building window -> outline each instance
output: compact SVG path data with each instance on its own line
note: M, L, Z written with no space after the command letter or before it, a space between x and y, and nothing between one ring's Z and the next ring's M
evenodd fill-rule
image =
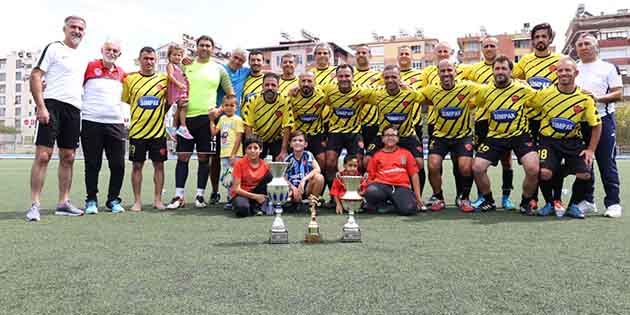
M604 48L600 50L600 57L603 59L618 58L622 58L630 56L625 48Z
M6 59L0 59L0 71L5 71L6 67Z
M530 40L528 39L522 39L520 40L514 40L514 47L517 48L530 48Z
M297 65L301 65L303 62L303 60L302 55L296 55L295 58L295 62Z
M167 57L167 51L161 50L163 51L159 51L159 58L162 59L166 59Z
M22 72L18 71L17 73L16 71L16 80L22 80Z
M314 60L314 55L310 54L308 54L307 57L307 64L313 63L315 59Z
M20 83L16 84L15 91L17 93L21 93L22 91L22 84L18 84Z
M15 111L15 117L17 117L21 116L21 108L17 108L16 106Z
M412 67L416 69L422 69L422 63L423 65L422 61L413 61L412 63Z
M265 63L266 65L270 65L271 64L271 60L269 59L265 59Z
M21 120L19 119L15 119L15 126L14 124L15 129L19 129L17 130L21 129Z
M16 61L16 69L20 69L24 68L24 64L23 64L22 60L18 59Z
M384 63L372 63L370 66L371 69L374 70L379 71L383 71L384 67Z
M464 51L469 52L478 52L480 49L480 43L478 42L470 42L466 44Z
M416 53L418 54L422 53L422 46L420 45L415 45L411 46L412 53Z
M4 117L6 114L6 108L2 107L0 107L0 117Z
M433 50L435 46L434 44L426 43L425 46L425 51L428 52L432 51Z
M603 32L599 34L599 40L603 40L620 39L627 39L628 37L628 32L624 31L617 31L613 32Z
M0 96L0 106L2 106L6 105L6 96Z
M6 73L0 73L0 82L2 82L6 81Z
M384 54L384 48L383 46L380 46L376 47L371 47L370 50L372 56L383 56Z
M2 94L6 93L6 85L2 84L1 86L0 84L0 94Z
M15 104L21 104L22 102L22 96L20 95L16 95L15 98Z
M518 63L521 57L521 56L516 55L514 58L514 63Z

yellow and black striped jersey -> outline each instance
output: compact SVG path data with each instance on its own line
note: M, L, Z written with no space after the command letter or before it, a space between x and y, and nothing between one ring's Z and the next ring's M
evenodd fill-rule
M330 66L328 67L323 69L319 69L315 67L314 67L309 70L314 73L315 77L315 82L316 86L321 86L336 82L335 77L336 79L336 67L334 66Z
M436 65L432 65L422 70L420 87L426 87L434 85L440 85L440 80L438 66ZM456 65L457 74L455 78L457 80L462 80L465 73L466 67L461 65ZM435 124L435 120L437 119L436 113L434 112L432 108L429 108L427 123L430 124Z
M260 73L257 77L250 74L247 78L244 84L243 91L243 95L242 100L243 104L247 102L250 98L262 93L263 89L263 78L264 74Z
M470 113L470 108L474 106L474 100L479 91L485 86L469 81L456 81L455 86L449 90L444 89L440 84L427 86L422 88L417 100L421 103L427 100L434 105L430 106L435 114L434 127L432 136L438 138L457 139L473 135L472 134L474 122Z
M278 91L281 94L287 96L289 92L292 88L300 86L299 85L299 80L297 76L292 79L288 80L286 80L281 78Z
M329 108L328 113L325 113L325 119L329 126L329 133L358 133L361 128L360 114L363 106L367 101L372 90L354 84L351 91L347 93L343 93L338 89L338 85L335 83L322 86L322 90L325 95L325 105Z
M421 88L422 78L421 79L422 71L412 68L410 69L400 70L400 74L401 82L405 83L409 87L412 89L417 90ZM422 121L422 112L421 107L417 107L418 109L414 115L414 125L420 124Z
M145 76L137 72L127 75L123 82L123 86L122 101L130 105L131 116L130 117L129 138L134 139L148 139L163 138L165 134L164 118L167 110L166 100L167 86L168 81L166 74L160 73L155 73L150 76Z
M276 101L270 104L266 102L262 94L258 94L245 103L244 109L245 124L253 129L253 132L259 136L263 141L267 142L274 141L281 138L283 129L293 127L294 123L293 115L290 107L288 98L282 95L278 95Z
M489 126L488 137L501 139L519 136L528 132L528 118L526 114L526 109L530 106L528 102L537 92L528 85L515 81L505 88L499 88L495 86L494 82L484 86L477 96L475 103L478 110L482 111L481 115L482 119L489 119Z
M594 100L578 88L572 93L564 93L559 90L556 84L537 92L536 96L530 101L531 106L535 108L542 113L542 117L540 131L540 135L560 139L564 139L577 138L581 137L580 122L585 121L591 126L596 126L601 124L601 119L597 112Z
M316 87L313 94L309 97L304 97L300 92L295 96L290 97L289 101L295 121L293 130L299 130L308 135L323 134L324 130L323 125L323 111L325 107L325 96L321 89Z
M552 85L557 83L558 79L556 71L558 62L562 55L558 53L552 53L548 56L544 57L537 57L533 52L523 56L518 63L514 65L513 74L514 78L526 80L531 87L536 90L541 90ZM541 113L533 108L529 108L527 114L529 119L538 120L542 120L542 113Z
M415 136L414 123L415 114L418 110L418 101L417 103L418 92L412 89L400 90L396 95L390 95L385 87L382 87L372 90L368 101L371 106L377 108L379 129L378 134L381 135L385 127L392 125L397 127L399 136L404 137Z
M375 70L367 69L369 70L361 70L355 69L353 80L354 84L361 86L368 87L377 87L383 85L381 73ZM377 108L369 104L364 104L361 114L361 121L364 126L371 126L375 125L378 121L378 115Z
M469 67L464 73L463 78L467 80L473 81L482 84L487 84L493 82L493 65L489 64L484 61L479 62ZM479 110L475 110L475 121L479 121L483 120L481 116L482 111Z

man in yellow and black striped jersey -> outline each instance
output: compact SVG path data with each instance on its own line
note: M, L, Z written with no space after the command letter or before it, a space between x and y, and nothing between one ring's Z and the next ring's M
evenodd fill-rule
M128 75L123 82L122 101L130 105L131 114L129 132L129 160L133 162L132 177L132 184L134 196L134 203L130 210L135 211L142 211L141 197L142 169L147 156L152 160L154 168L154 190L153 207L160 209L164 208L161 198L164 181L164 163L167 159L167 155L164 120L165 115L168 111L166 99L167 87L167 79L166 74L154 72L157 59L155 50L150 47L143 47L139 53L140 70Z
M356 48L355 52L356 66L354 76L354 84L366 87L375 87L383 85L382 76L380 72L375 70L370 69L370 65L369 61L371 56L370 50L367 45L361 45ZM361 121L362 125L361 129L361 133L364 151L373 149L375 141L377 140L377 134L379 130L378 121L378 112L376 107L369 104L367 104L362 108L361 115ZM363 162L365 170L367 167L367 162L365 159Z
M251 98L252 98L258 94L262 93L263 87L263 75L262 68L264 60L262 51L255 50L250 52L248 58L248 62L250 66L250 73L248 77L245 82L243 89L242 104L244 104ZM246 117L241 117L244 119Z
M540 160L540 188L546 200L552 199L552 181L553 174L560 171L561 163L564 159L568 172L576 175L572 199L581 201L585 199L585 194L589 186L590 174L594 158L594 152L597 147L602 129L601 120L592 97L576 86L575 79L578 73L577 67L574 61L568 57L564 57L559 61L557 69L558 83L539 91L532 101L532 106L541 113L540 140L540 146L538 151ZM544 216L555 213L558 218L565 215L565 209L560 199L554 199L553 204L549 203L542 208L538 210L538 214ZM568 216L584 219L584 212L575 204L570 204L566 212ZM592 135L587 146L581 131L581 124L584 120L592 129Z
M557 64L562 55L558 53L552 52L550 47L553 41L555 34L551 27L548 23L541 23L533 27L531 31L531 38L534 51L523 56L514 67L513 74L514 78L526 80L530 86L536 90L540 90L557 83L558 79L557 74ZM528 109L529 126L530 132L535 143L538 145L539 141L539 132L542 113L532 108ZM561 195L563 177L562 172L557 172L553 182L553 195L556 199L560 199ZM551 203L553 200L546 200L546 203ZM537 199L537 192L535 198Z
M299 75L299 89L295 95L289 97L289 101L295 122L292 130L299 130L306 135L307 148L316 158L319 165L325 165L325 137L323 125L323 112L325 105L324 101L325 96L321 89L315 86L315 76L311 71L307 71Z
M465 74L464 79L483 84L490 84L493 80L493 70L492 65L497 55L498 40L494 37L486 37L481 40L481 49L484 59L468 68ZM510 194L513 187L513 180L512 157L511 152L507 152L501 159L502 171L502 192L501 207L505 209L514 209L515 207L510 198ZM485 140L488 132L488 120L481 110L476 110L474 115L475 117L475 148L478 148L479 144ZM472 203L473 207L479 206L484 199L481 195L477 200Z
M276 161L283 161L287 154L289 136L294 123L293 117L288 98L278 93L280 77L274 73L265 73L263 76L263 92L250 99L244 106L244 111L245 133L248 136L254 133L260 137L263 141L263 146L261 154L264 158L269 153Z
M457 81L457 67L445 58L438 63L440 85L430 85L422 88L418 99L419 103L428 102L431 106L431 111L435 113L434 127L430 136L429 151L429 180L433 190L433 202L431 206L431 211L439 211L445 208L445 201L442 189L442 162L446 155L450 153L451 159L458 161L455 165L459 168L461 187L459 207L463 212L473 212L474 210L470 203L469 196L473 181L472 172L473 148L473 120L470 110L474 105L474 99L477 94L484 86L471 81Z
M282 73L280 78L279 93L283 95L287 96L292 89L298 86L299 80L295 73L295 60L296 56L290 53L288 53L281 56L281 63Z
M498 56L495 60L493 66L494 81L483 88L478 94L475 100L478 110L484 111L484 118L489 120L488 135L484 142L479 145L478 151L473 163L473 172L478 189L484 200L477 208L482 211L495 210L496 206L492 195L490 183L487 171L490 165L496 165L506 151L514 151L525 172L522 190L523 194L520 206L522 212L526 214L533 214L533 209L537 209L536 202L533 198L537 185L539 167L538 156L535 145L529 133L527 115L528 101L535 96L536 91L529 86L511 79L513 66L512 61L504 56Z
M333 58L333 52L330 46L326 43L322 42L317 44L314 48L313 52L316 66L308 70L313 72L315 76L315 86L321 86L335 82L335 78L336 74L335 69L331 62L331 58Z

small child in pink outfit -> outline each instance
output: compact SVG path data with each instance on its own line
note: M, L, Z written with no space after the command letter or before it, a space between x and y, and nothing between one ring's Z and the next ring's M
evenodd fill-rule
M168 133L174 141L177 134L186 139L193 139L193 138L186 126L186 104L178 104L177 103L180 99L188 97L188 82L182 69L181 68L181 63L184 56L184 49L178 46L170 46L168 50L167 55L169 62L167 66L168 84L168 103L170 105L177 104L177 108L173 122L173 126L167 129Z

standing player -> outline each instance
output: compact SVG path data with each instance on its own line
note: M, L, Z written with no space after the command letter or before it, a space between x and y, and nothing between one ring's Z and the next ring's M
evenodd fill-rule
M325 137L323 125L324 95L320 88L314 86L314 74L309 71L302 73L299 77L299 89L296 95L290 97L289 102L295 121L293 129L301 131L305 136L309 151L315 156L319 165L325 165Z
M578 73L576 63L570 57L565 57L558 62L557 74L559 83L539 91L532 101L532 105L542 114L540 133L541 137L539 150L540 166L540 188L546 200L552 198L552 185L551 180L554 173L560 171L561 162L564 160L569 172L576 174L576 179L573 200L584 200L586 192L589 186L590 174L594 156L594 152L598 144L602 130L601 119L597 113L593 99L576 86L575 79ZM557 217L562 217L565 212L560 200L554 200L553 207L544 207L537 213L543 216L550 215L554 210ZM582 137L580 125L580 121L586 121L592 129L592 135L587 147ZM570 204L566 215L578 218L584 218L584 212L575 204Z
M255 50L249 53L248 62L250 66L250 72L249 76L246 80L243 89L242 104L245 104L248 100L256 95L261 93L263 89L263 74L262 70L263 60L263 52Z
M316 86L322 86L327 84L334 83L336 74L335 67L331 65L332 50L328 44L324 42L315 45L314 52L316 64L314 68L310 69L315 75L315 82Z
M130 105L131 114L129 132L129 160L133 162L132 177L132 183L134 198L134 203L130 211L142 211L141 188L143 175L142 171L147 154L153 163L154 171L153 179L154 183L153 207L157 209L164 209L161 198L164 181L164 162L167 158L164 118L168 110L166 102L167 78L165 74L155 72L156 54L154 49L150 47L143 47L139 53L140 70L130 74L126 77L123 84L122 101Z
M382 85L381 74L380 72L370 69L369 59L371 56L369 47L365 45L362 45L356 48L356 67L354 75L354 84L366 87L374 87ZM374 144L377 139L378 127L378 111L376 107L369 104L365 104L362 109L361 114L361 122L362 124L361 131L363 147L364 151L373 150ZM363 165L363 169L367 168L367 160L364 158Z
M527 102L535 95L536 91L524 84L512 81L512 62L506 56L498 56L495 60L493 66L494 81L481 90L476 97L475 103L479 109L485 111L486 118L489 122L488 134L486 140L480 144L477 154L473 162L473 172L477 186L484 199L477 209L482 211L495 210L496 206L491 191L490 180L487 174L487 170L490 165L495 165L509 151L514 151L525 172L525 176L522 189L523 193L522 200L520 204L521 212L529 215L533 214L533 210L537 208L534 196L538 179L539 163L536 147L528 132L528 125L526 109Z
M482 52L485 59L471 66L465 74L464 79L470 80L482 84L488 84L492 82L493 78L493 70L492 65L497 55L498 40L494 37L487 37L481 40ZM501 206L505 209L514 209L515 207L510 198L510 194L513 187L512 152L508 152L501 158L502 172L502 193ZM482 110L476 110L474 115L475 117L475 147L478 148L481 143L485 140L488 132L488 121L487 117ZM483 202L483 197L481 196L472 204L474 208L478 206Z
M292 89L298 86L299 81L295 74L295 55L288 53L281 56L282 66L282 72L280 80L279 90L279 94L287 96Z
M253 132L263 141L261 157L266 157L269 153L276 161L282 161L286 158L290 133L294 123L293 116L288 100L288 98L278 93L278 88L280 77L274 73L265 73L263 80L263 93L252 98L244 105L245 126L246 136L250 136Z
M558 62L562 55L558 53L552 52L550 46L553 41L555 33L547 22L534 26L531 32L531 38L534 51L522 57L514 67L513 74L514 78L526 80L529 85L536 90L540 90L557 83L558 79L556 71ZM529 121L529 129L535 144L539 144L539 132L542 113L530 107L527 113ZM557 172L553 187L554 192L552 200L546 200L546 206L549 207L553 204L553 199L560 199L562 187L562 172ZM537 199L537 188L535 198Z

